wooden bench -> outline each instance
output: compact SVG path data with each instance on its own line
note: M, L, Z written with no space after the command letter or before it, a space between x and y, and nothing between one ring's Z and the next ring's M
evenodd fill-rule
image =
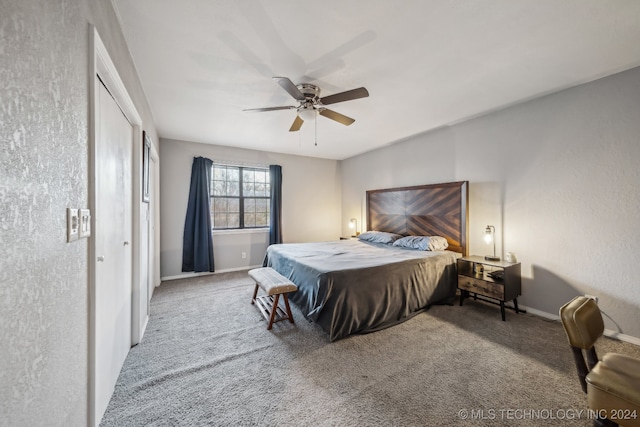
M273 323L288 319L292 324L294 322L289 303L287 293L297 291L297 286L279 273L269 267L263 267L250 270L248 273L256 283L254 293L250 304L255 304L268 322L268 330L272 329ZM286 312L278 305L281 294L284 300ZM257 295L260 287L267 295L259 297Z

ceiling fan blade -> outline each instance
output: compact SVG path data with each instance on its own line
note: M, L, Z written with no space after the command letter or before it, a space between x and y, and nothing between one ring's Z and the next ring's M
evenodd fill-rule
M279 107L271 107L261 108L247 109L243 109L243 111L251 111L260 112L269 111L284 110L295 109L298 107L292 106L281 106Z
M338 122L346 126L351 125L356 120L349 117L328 109L324 108L319 109L319 114L323 116Z
M296 115L296 117L290 129L289 128L289 132L292 132L299 131L304 121L300 117Z
M342 92L324 97L320 99L320 100L323 105L327 105L356 99L367 97L369 96L367 89L363 87L359 88Z
M299 101L305 101L305 96L289 78L285 77L273 77L274 80L295 99Z

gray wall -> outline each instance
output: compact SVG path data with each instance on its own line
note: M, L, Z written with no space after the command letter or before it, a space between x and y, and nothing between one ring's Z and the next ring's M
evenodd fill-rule
M640 168L640 67L625 72L541 98L440 130L417 136L390 146L345 160L341 163L343 179L342 224L362 211L365 191L371 189L442 182L468 180L470 184L470 254L485 255L493 250L482 241L482 232L487 224L495 225L497 232L497 252L502 255L507 251L514 252L523 263L523 294L520 303L541 312L557 315L559 307L575 295L587 293L599 296L608 329L640 338L640 289L637 285L637 259L640 252Z
M341 195L341 179L337 161L204 144L166 139L161 139L161 190L161 269L163 278L174 278L182 275L182 240L193 158L201 156L220 161L267 165L278 164L282 166L283 184L282 220L283 224L283 241L288 242L299 242L337 240L340 235ZM214 259L216 271L237 269L250 266L261 265L268 245L268 235L265 231L214 232ZM246 252L247 258L241 259L241 252Z
M0 425L85 425L87 421L88 317L88 300L87 239L66 243L66 207L88 207L88 183L89 23L95 24L143 120L144 128L157 140L154 124L110 1L80 0L55 1L45 0L3 0L0 4L0 331Z

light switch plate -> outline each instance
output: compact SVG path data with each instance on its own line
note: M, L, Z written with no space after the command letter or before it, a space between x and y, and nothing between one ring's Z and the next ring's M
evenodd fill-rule
M79 231L79 226L78 209L71 208L67 208L67 242L71 242L78 239Z
M79 238L85 238L91 236L91 217L89 209L79 209Z

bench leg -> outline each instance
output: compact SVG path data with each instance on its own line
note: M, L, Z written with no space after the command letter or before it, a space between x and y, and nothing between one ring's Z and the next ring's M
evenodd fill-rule
M271 309L270 317L267 330L271 330L276 316L279 299L280 294L276 294L274 298L273 305Z
M259 287L259 286L256 282L255 288L251 302L251 304L255 304L255 302L257 295Z
M287 294L284 294L283 296L287 313L288 317L288 318L293 325L294 321L290 307Z

